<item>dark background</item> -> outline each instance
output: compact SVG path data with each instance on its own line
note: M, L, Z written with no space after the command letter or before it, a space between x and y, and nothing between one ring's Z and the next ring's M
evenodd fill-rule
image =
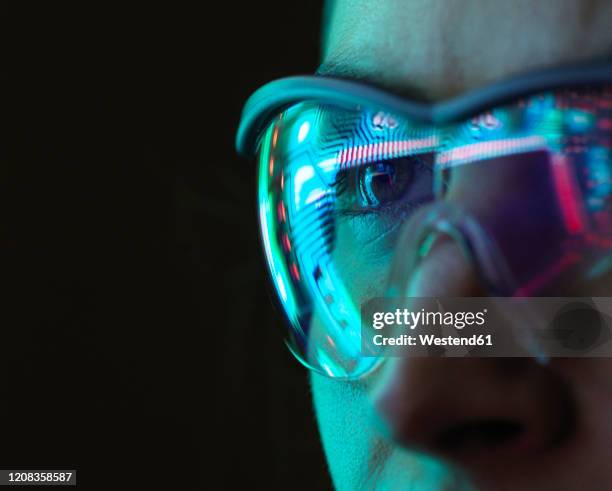
M256 226L254 166L235 155L233 140L242 104L255 88L276 77L315 71L319 52L320 2L217 3L197 10L134 10L30 5L25 12L2 12L6 25L2 67L2 163L0 167L0 273L3 283L0 347L0 469L78 469L79 489L325 489L330 487L313 415L306 373L283 347L280 322L269 301Z

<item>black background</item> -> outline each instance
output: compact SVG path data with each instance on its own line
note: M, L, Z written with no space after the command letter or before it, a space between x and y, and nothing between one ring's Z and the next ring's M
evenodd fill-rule
M217 3L194 10L151 10L151 3L131 11L109 7L29 6L26 12L3 12L6 25L2 68L2 164L0 168L0 273L3 285L0 345L0 469L77 468L80 489L241 489L325 489L330 487L314 419L305 371L292 359L282 344L281 325L269 302L256 225L254 166L235 155L233 140L242 104L256 87L276 77L315 71L319 52L321 2Z

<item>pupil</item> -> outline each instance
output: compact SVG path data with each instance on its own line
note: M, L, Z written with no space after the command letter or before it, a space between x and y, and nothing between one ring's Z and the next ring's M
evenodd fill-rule
M414 163L405 158L401 158L388 161L375 163L364 167L360 179L360 186L362 196L367 205L374 206L383 205L396 201L402 197L410 186L412 175L412 167Z

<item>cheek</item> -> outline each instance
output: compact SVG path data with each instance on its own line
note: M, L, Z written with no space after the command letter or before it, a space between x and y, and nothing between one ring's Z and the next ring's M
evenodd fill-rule
M384 296L386 289L393 257L393 247L397 234L390 234L383 239L366 242L360 242L354 230L345 225L337 228L336 235L336 242L332 257L332 261L352 299L358 305L372 298Z
M370 405L367 393L360 385L354 383L340 382L312 373L311 383L316 414L323 445L333 480L337 490L366 488L376 471L376 466L371 463L381 461L379 440L370 423Z
M377 382L370 380L367 387L357 383L339 382L317 374L311 373L311 384L316 414L320 433L329 468L335 487L338 491L382 489L472 490L466 483L441 461L427 457L422 454L404 450L394 445L384 438L378 428L369 395Z
M372 424L372 407L368 392L362 384L351 382L340 382L311 372L311 385L318 426L331 475L337 490L371 489L374 476L378 473L388 451L383 450L389 446L382 443L382 439ZM392 255L388 248L382 247L377 243L356 246L357 237L353 230L348 227L339 227L336 231L336 242L332 257L332 261L348 292L357 306L371 298L384 296Z
M379 474L389 452L389 446L380 436L373 424L375 419L372 415L373 408L368 392L363 384L352 382L340 382L311 372L311 385L316 415L323 446L333 481L337 490L372 489L375 476ZM336 228L336 241L332 256L332 261L348 292L357 306L372 298L384 296L387 284L392 257L392 248L385 242L376 240L358 244L359 237L352 228L345 225Z

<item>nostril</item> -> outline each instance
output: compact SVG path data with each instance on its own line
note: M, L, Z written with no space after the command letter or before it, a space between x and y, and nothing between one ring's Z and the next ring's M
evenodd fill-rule
M537 364L533 360L475 359L414 357L389 360L381 369L371 391L376 416L381 431L399 446L433 455L470 472L486 473L495 469L506 469L511 461L513 466L531 465L535 458L562 450L578 433L580 420L572 390L552 369Z
M459 424L445 430L438 437L436 443L437 448L443 453L448 454L462 453L468 451L488 451L512 445L518 441L525 434L525 429L522 424L509 420L486 420Z

